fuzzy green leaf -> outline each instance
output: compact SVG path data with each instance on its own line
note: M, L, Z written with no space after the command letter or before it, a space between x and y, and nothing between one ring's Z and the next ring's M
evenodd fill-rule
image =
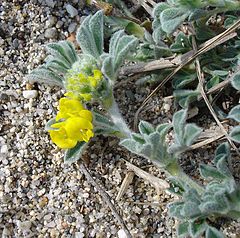
M196 140L202 131L202 129L194 124L188 124L185 126L184 135L184 145L189 146L191 146L195 140Z
M93 112L94 124L101 125L107 127L111 126L112 128L114 125L114 123L106 116L98 112L94 111Z
M240 105L238 105L233 108L231 110L228 115L228 118L234 119L235 121L240 122Z
M199 210L198 204L191 201L187 201L187 203L186 201L183 207L182 214L185 217L192 218L190 219L198 217L201 213L200 208Z
M131 51L135 50L138 41L136 37L132 36L130 36L124 35L126 36L122 36L118 43L116 47L116 50L114 58L114 69L116 73L117 71L123 63L127 56Z
M137 148L138 144L135 140L131 139L125 139L123 140L119 143L119 144L127 149L131 152L137 154L135 153L139 153L138 152Z
M186 189L186 190L183 196L184 200L190 200L190 201L195 203L198 204L200 203L200 198L198 192L194 189Z
M203 164L199 166L200 173L202 177L207 179L212 178L216 179L221 180L225 179L226 177L215 168L211 166Z
M29 81L38 82L43 82L52 85L57 85L63 87L64 82L64 78L60 76L51 70L46 68L46 66L41 66L33 70L30 74L26 76Z
M187 110L181 110L179 111L175 113L174 112L173 119L173 125L175 136L176 141L180 144L182 144L183 140L184 130L184 126L186 121L187 115Z
M83 54L88 54L92 56L98 61L100 57L103 52L103 11L98 11L97 13L92 16L89 16L85 18L77 32L77 34L76 38L82 50Z
M224 235L219 231L215 228L213 227L208 226L207 230L206 231L205 238L224 238Z
M101 70L105 76L109 79L113 79L115 78L114 65L113 61L113 57L109 56L107 56L104 60L102 64L102 66Z
M153 34L152 34L154 42L158 45L162 41L163 37L167 34L162 30L162 28L160 24L158 27L154 29Z
M228 161L227 155L221 154L223 155L219 155L215 157L215 160L217 160L216 166L219 172L226 176L226 177L230 177L228 178L232 177L232 174L228 166L228 162L227 159Z
M209 89L216 85L220 82L220 79L218 75L213 76L208 82L207 81L206 88Z
M103 52L104 43L103 40L103 11L98 11L97 13L92 16L90 21L89 23L89 27L91 31L98 53L100 56Z
M166 3L162 2L157 4L156 5L153 10L153 14L154 18L159 17L162 11L163 11L171 7L172 6L170 6Z
M188 230L191 237L193 238L197 238L201 236L206 229L207 227L207 223L206 225L205 221L200 222L202 221L197 222L196 220L196 222L192 222L190 223L188 228L189 228Z
M217 214L221 213L221 212L223 209L221 205L221 204L218 203L213 201L208 201L210 202L202 203L200 206L201 211L202 213L211 214L217 213Z
M181 72L177 74L174 78L172 83L174 88L177 89L181 89L195 80L197 76L196 73L191 73Z
M177 237L182 238L188 237L186 236L189 234L188 229L189 223L187 222L184 222L180 223L177 227Z
M215 152L215 156L222 155L222 154L225 155L229 156L230 155L230 151L229 144L227 143L223 143L221 144L217 147L217 148ZM214 160L214 161L216 165L217 160Z
M148 158L155 159L150 157L153 157L151 156L153 151L153 149L151 145L149 144L145 144L143 145L139 145L138 148L138 153L136 153L144 157L150 159Z
M46 65L46 68L56 73L56 74L60 74L65 75L69 69L65 67L65 66L61 61L53 60L51 61L46 62L45 67Z
M73 148L67 150L64 157L64 163L71 163L75 162L80 159L80 158L84 151L87 145L87 143L85 142L78 142L76 146Z
M110 40L109 49L109 54L113 56L117 53L116 52L117 45L120 40L124 35L124 31L122 30L118 30L120 31L115 32L111 38Z
M59 59L57 58L64 60L71 68L71 65L77 61L77 55L75 51L74 47L71 42L67 41L59 41L61 42L53 43L49 43L46 48L47 48L47 51L57 59Z
M184 53L190 50L191 49L191 45L187 36L182 32L180 32L176 37L175 42L170 46L171 50L175 53Z
M178 89L180 90L175 90L173 94L176 99L179 103L179 105L183 108L187 108L191 102L195 101L197 98L197 96L201 93L197 90L190 90Z
M186 9L180 8L175 8L171 7L173 8L165 9L160 15L160 19L162 27L162 28L166 33L170 34L174 32L180 24L182 24L186 18L189 14L189 11L186 11Z
M135 37L143 39L144 35L144 28L137 24L133 22L129 22L125 28L125 29L130 35L134 35Z
M236 126L231 130L230 134L230 138L234 141L238 143L240 143L240 126Z
M132 135L133 140L134 140L139 143L142 144L146 143L145 142L144 137L143 139L142 135L135 133L130 134Z
M46 124L45 127L46 132L47 131L52 130L56 130L56 129L51 127L51 125L56 123L56 122L55 118L50 119Z
M95 111L93 111L93 119L95 127L94 128L94 133L98 134L109 135L113 135L120 136L121 134L119 128L117 128L113 122L106 116L102 114Z
M131 51L135 50L138 41L136 37L132 36L125 35L124 31L122 30L121 30L117 32L111 37L108 56L106 56L103 62L102 70L105 75L110 79L115 80L118 72L118 70L123 63L126 58Z
M231 82L232 86L237 90L240 90L240 74L236 74L233 78Z
M161 138L161 140L165 140L165 137L170 129L172 128L172 125L168 123L163 123L165 124L161 124L156 127L156 131L160 134Z
M117 130L112 128L98 127L96 127L98 126L94 127L94 134L96 135L100 135L113 136L120 137L123 135Z
M138 128L139 128L140 133L144 135L144 134L148 135L154 132L154 127L149 123L145 121L140 121Z
M190 14L188 18L188 21L195 21L203 17L207 17L206 16L208 12L206 10L200 9L193 9Z
M175 217L180 219L184 219L184 216L182 215L182 211L184 204L183 202L173 202L175 203L170 203L168 206L168 212L170 217Z

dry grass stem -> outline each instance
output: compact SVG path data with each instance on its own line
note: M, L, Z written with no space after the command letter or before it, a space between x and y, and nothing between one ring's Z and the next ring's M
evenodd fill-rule
M120 201L122 197L126 192L129 186L132 182L135 174L133 171L129 171L129 173L128 171L122 183L116 198L116 201Z
M125 161L127 166L130 170L134 171L135 174L141 178L148 182L156 188L157 194L160 194L160 192L169 188L170 187L168 183L166 181L156 177L150 174L136 166L127 161Z
M181 69L186 65L195 59L202 54L212 49L218 45L221 44L226 41L226 39L230 40L229 36L236 31L240 26L240 20L239 20L235 23L229 28L222 33L210 40L208 44L207 44L197 51L191 56L185 60L172 72L165 78L159 83L159 84L146 98L139 109L137 111L134 118L134 127L135 131L137 130L138 118L138 116L142 109L148 102L157 91L167 82Z

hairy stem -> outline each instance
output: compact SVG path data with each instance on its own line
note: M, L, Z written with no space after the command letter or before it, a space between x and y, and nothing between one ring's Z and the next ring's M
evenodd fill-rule
M130 138L131 136L131 131L130 129L123 118L121 114L118 106L112 94L110 99L109 97L107 101L106 99L103 103L104 106L112 120L114 124L118 127L120 131L124 136L126 138Z
M171 163L170 165L165 168L167 174L169 174L169 175L179 179L180 180L186 183L191 187L195 189L199 194L203 193L204 190L202 186L201 186L196 182L189 177L182 169L180 165L179 165L177 161L175 163Z

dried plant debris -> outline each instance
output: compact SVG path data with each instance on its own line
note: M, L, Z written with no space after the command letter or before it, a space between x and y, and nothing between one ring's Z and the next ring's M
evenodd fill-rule
M154 1L150 0L62 1L49 0L13 1L3 0L0 6L0 121L0 236L5 237L166 237L238 237L240 233L240 208L239 165L240 123L239 92L240 88L239 59L240 44L238 39L240 24L239 18L240 2L235 0L198 1L178 0ZM53 145L46 130L50 133Z

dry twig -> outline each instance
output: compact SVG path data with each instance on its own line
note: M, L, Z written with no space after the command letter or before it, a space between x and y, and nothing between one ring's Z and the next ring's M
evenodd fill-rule
M135 173L133 171L129 171L129 173L128 171L122 183L119 191L116 198L116 201L120 201L122 197L126 192L134 177Z
M119 214L116 208L112 202L111 203L111 199L109 196L102 188L96 181L91 175L85 165L81 162L79 162L80 169L81 171L85 176L87 180L100 194L103 199L109 207L111 210L113 214L118 221L120 225L121 225L123 230L125 231L127 238L132 238L132 236L125 223L121 216Z
M230 138L227 132L222 124L218 118L206 94L204 90L204 77L201 71L201 68L200 63L198 57L196 57L195 62L196 67L197 71L197 75L199 82L199 88L201 95L205 102L209 110L217 124L229 142L230 144L238 154L239 156L240 154L240 152L239 152L237 147L236 146ZM192 43L194 51L197 51L197 46L195 36L194 34L192 38Z
M138 176L142 178L146 181L147 181L154 186L158 194L163 190L165 190L170 187L168 183L166 181L156 177L139 168L136 166L125 160L127 166L130 170L134 171L134 173Z
M230 36L236 36L235 32L240 26L240 20L239 20L235 23L229 28L222 33L210 40L201 48L192 55L184 60L178 67L165 78L163 80L147 97L144 101L141 106L137 111L134 118L134 129L137 130L138 118L138 116L143 107L147 104L151 97L168 81L183 67L195 59L202 54L212 49L218 45L230 39Z

